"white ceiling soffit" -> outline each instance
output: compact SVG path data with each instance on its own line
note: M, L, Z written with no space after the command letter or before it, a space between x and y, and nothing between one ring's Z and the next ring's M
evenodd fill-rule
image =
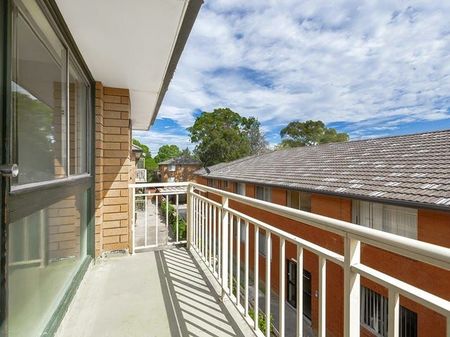
M65 0L55 0L80 51L95 80L102 82L104 86L130 89L131 103L131 118L134 130L148 130L156 117L160 105L201 4L202 0Z

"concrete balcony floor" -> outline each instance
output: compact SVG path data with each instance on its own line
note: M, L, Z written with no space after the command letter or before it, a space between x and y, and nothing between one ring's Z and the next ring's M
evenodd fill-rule
M221 302L219 288L212 279L211 274L200 261L184 248L175 248L162 251L139 253L132 256L117 256L104 258L92 265L87 272L73 301L56 335L58 337L123 337L127 336L134 337L196 336L231 337L255 336L252 331L227 298Z

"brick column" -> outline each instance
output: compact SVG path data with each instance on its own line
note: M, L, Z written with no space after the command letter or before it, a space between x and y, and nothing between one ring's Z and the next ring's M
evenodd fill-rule
M96 228L96 242L99 246L98 254L108 251L130 249L130 240L129 191L128 186L131 174L130 149L131 149L130 106L129 91L125 89L103 87L102 103L103 107L101 119L97 113L97 182L98 190L102 192L97 205L97 212L99 228Z

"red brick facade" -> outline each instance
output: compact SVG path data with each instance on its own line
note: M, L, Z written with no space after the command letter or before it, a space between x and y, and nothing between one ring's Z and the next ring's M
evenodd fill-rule
M450 300L450 273L434 267L366 245L362 248L362 262L367 265L441 297ZM339 236L271 213L234 202L230 202L230 206L241 212L341 254L344 249L343 239ZM338 337L343 336L343 272L342 268L328 261L327 270L327 336ZM450 212L443 212L427 209L419 209L418 216L418 236L419 240L450 247ZM311 212L350 222L352 218L352 199L343 198L313 193L311 197ZM405 298L401 298L401 305L417 313L418 337L445 336L445 318L424 307ZM304 252L304 268L310 272L312 277L312 329L317 330L318 314L318 298L314 295L318 290L318 257L312 253ZM279 241L276 237L272 237L272 262L271 277L273 291L278 292L279 287ZM282 205L287 205L287 190L272 187L272 202ZM383 295L387 297L387 289L368 280L363 278L361 284ZM286 259L295 259L297 249L294 245L286 243ZM265 257L259 255L260 280L265 280ZM246 196L255 198L255 186L251 184L246 184ZM254 235L253 226L250 226L249 235L250 252L253 252L253 241ZM362 336L374 336L369 331L362 327ZM207 180L201 177L197 177L197 182L207 185ZM227 191L234 192L234 184L228 183ZM209 194L210 198L219 201L217 196ZM253 257L250 255L250 267L253 268ZM242 244L240 257L244 256Z

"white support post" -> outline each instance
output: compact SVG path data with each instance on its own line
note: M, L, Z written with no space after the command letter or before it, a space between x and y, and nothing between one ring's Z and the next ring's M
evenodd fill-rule
M352 266L360 262L360 257L361 245L359 240L356 240L349 237L345 237L344 258L344 337L360 337L360 275L356 272L351 271Z
M228 248L228 243L229 225L228 220L229 214L226 208L228 208L229 201L228 197L222 197L222 246L222 276L222 299L227 292L229 291L228 287L228 253L229 255Z
M179 241L179 196L177 193L176 198L176 243L180 242ZM188 207L187 210L189 209Z
M212 254L213 256L213 273L215 276L217 265L216 267L217 257L216 247L217 243L217 219L216 206L213 206L213 250Z
M132 248L131 250L132 254L135 254L136 238L136 232L135 234L136 226L136 190L133 186L132 191L132 215Z
M399 293L394 290L390 288L388 292L388 337L399 337L399 322L400 302Z
M144 246L147 246L148 244L148 202L147 195L145 195L144 198ZM157 235L156 237L156 245L157 243Z
M237 265L236 274L236 304L239 309L240 301L240 287L241 289L240 280L241 276L240 267L240 251L241 246L240 242L241 238L240 237L240 231L241 225L240 227L241 220L239 217L237 220L237 225L236 232L237 236L236 243L236 261Z
M186 231L187 249L189 250L191 247L193 242L195 243L194 235L195 231L194 224L195 208L193 196L193 186L189 185L187 189L187 212L186 217L187 215ZM177 194L177 224L179 215L178 207L179 199ZM178 224L177 226L177 242L178 240Z
M245 268L244 266L245 274L245 286L244 305L244 311L245 317L248 317L249 301L249 222L245 220L245 254L244 252L245 258Z
M318 337L326 337L326 261L325 257L319 256L319 290L318 288L319 295L319 301L318 299L319 304L318 309L319 313L318 328Z
M266 254L265 261L266 259L265 282L265 307L266 323L266 327L265 336L270 337L271 326L270 322L271 310L271 258L270 260L271 252L271 233L266 229L265 243L266 247Z
M210 204L209 203L208 212L208 263L210 267L211 270L212 268L212 264L214 263L212 260L212 240L213 242L212 235L212 207L214 207Z
M233 234L234 222L234 217L232 214L229 225L229 274L229 290L231 295L232 295L233 287L233 240L234 232Z
M158 245L158 238L159 220L158 200L159 196L157 195L155 195L155 236L156 240L155 243L157 247ZM147 211L147 201L145 198L146 202L145 204L146 206L145 210ZM145 218L146 219L147 219L147 213L146 211ZM147 220L146 220L146 224L145 228L147 228ZM146 237L147 239L147 233L145 233Z
M222 240L222 227L223 229L222 222L222 216L223 212L222 209L218 209L218 250L217 254L218 258L218 277L220 281L222 278L222 259L223 255Z
M279 295L279 337L284 337L285 335L285 288L286 284L285 279L286 272L285 270L286 266L285 255L285 239L280 237L280 245L279 250L280 248L279 269L279 288L280 286Z
M205 262L206 260L206 202L202 201L201 215L202 219L202 258Z
M254 330L259 331L259 327L258 325L259 321L258 316L259 318L259 228L255 223L254 228Z
M297 245L297 272L296 279L297 277L296 302L297 306L296 319L297 326L296 330L297 332L296 337L303 337L303 248L299 245Z

